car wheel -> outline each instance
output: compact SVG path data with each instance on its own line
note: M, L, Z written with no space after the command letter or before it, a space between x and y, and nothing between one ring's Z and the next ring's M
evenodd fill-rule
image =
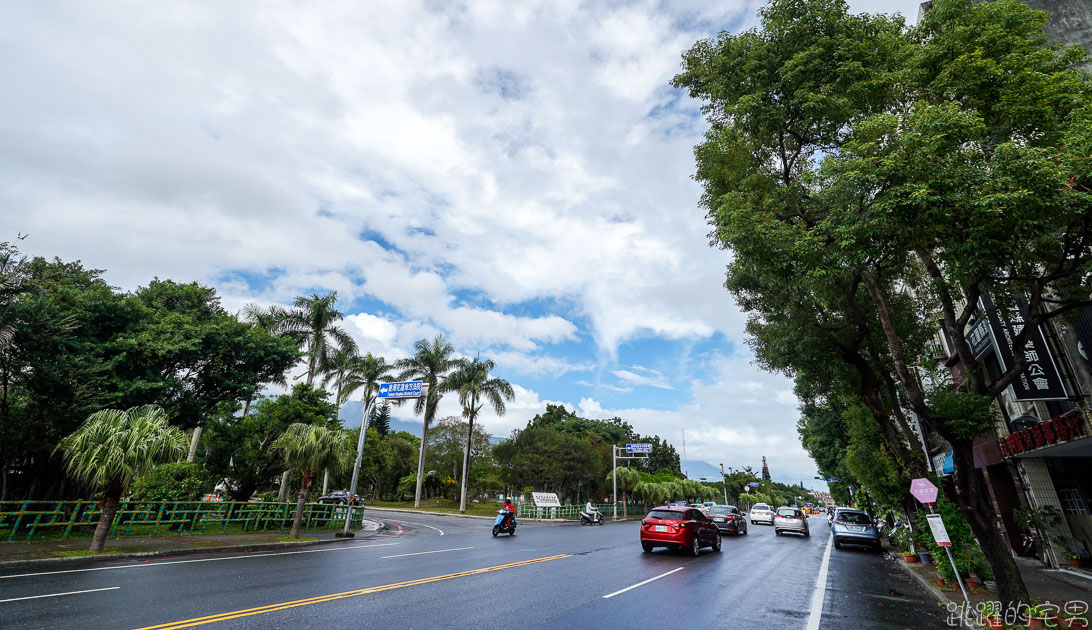
M718 530L716 534L713 549L716 552L720 552L722 547L722 537Z
M782 534L781 530L777 529L775 529L775 535L779 536Z
M810 531L806 530L805 529L803 533L805 537L806 538L810 538Z
M833 544L834 548L837 549L841 549L841 543L836 540L835 541Z
M642 548L645 554L646 553L651 553L653 549L653 545L649 543L642 542Z
M700 552L700 543L699 538L696 532L692 538L689 552L691 556L697 557Z

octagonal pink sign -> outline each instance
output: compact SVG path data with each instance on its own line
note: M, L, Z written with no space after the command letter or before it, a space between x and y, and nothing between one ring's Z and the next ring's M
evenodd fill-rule
M935 503L938 493L938 488L926 478L914 478L911 483L910 493L920 502L926 504Z

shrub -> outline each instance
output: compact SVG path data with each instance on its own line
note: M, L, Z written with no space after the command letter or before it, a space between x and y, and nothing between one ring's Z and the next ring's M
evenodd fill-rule
M209 474L195 462L165 464L158 466L151 472L135 480L130 488L130 498L134 500L149 501L161 500L176 501L198 500L203 495L211 491L213 484Z

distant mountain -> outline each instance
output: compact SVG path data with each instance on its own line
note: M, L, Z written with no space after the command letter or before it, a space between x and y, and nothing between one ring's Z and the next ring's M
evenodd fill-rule
M719 466L715 466L704 461L698 461L690 460L686 466L689 479L700 481L702 477L705 477L707 482L721 481L721 474Z
M359 401L349 401L342 405L339 416L342 426L349 428L359 428L362 419L363 411L363 403ZM392 416L390 420L390 427L392 432L406 431L420 438L422 426L421 421L408 421L399 419Z

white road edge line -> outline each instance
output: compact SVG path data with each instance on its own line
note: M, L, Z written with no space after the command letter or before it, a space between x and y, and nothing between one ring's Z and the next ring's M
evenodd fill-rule
M601 597L605 599L610 598L646 584L682 570L686 567L678 567L678 568L648 579L628 587Z
M402 557L421 555L431 554L454 551L473 549L475 547L464 547L462 548L457 548L438 550L411 553L382 556L381 559L395 558Z
M215 558L205 558L185 560L154 562L113 566L87 568L9 575L0 575L0 580L5 579L84 572L149 567L178 564L231 560L251 558L335 551L391 546L401 544L396 542L371 545L354 545L354 546L270 553L253 554Z
M412 522L399 519L386 519L396 522L426 527L438 531L440 536L444 536L444 531L436 527L435 527L421 523Z
M0 600L0 603L4 603L17 601L53 597L86 593L120 589L120 587L116 586L114 587L108 587L84 590L60 593L47 594L23 597L13 598Z
M831 534L826 547L820 570L817 577L816 587L811 600L810 613L807 626L807 630L817 630L819 629L822 612L825 600L825 596L827 577L833 542L833 534Z

